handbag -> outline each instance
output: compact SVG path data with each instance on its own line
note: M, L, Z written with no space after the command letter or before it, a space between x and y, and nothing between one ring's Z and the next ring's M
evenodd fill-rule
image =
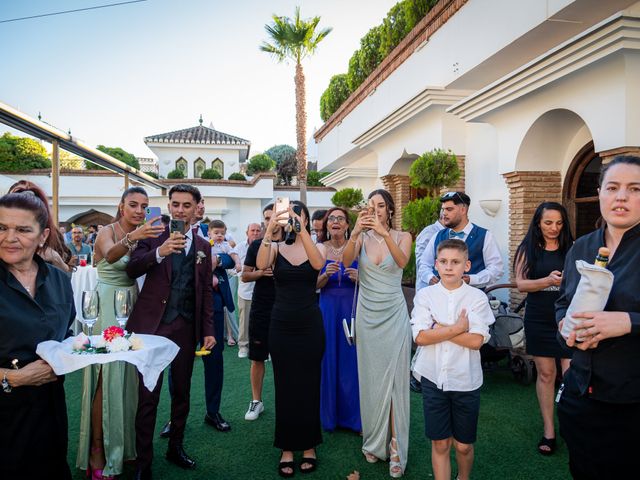
M345 317L342 321L343 329L348 344L351 346L355 345L355 322L357 302L358 288L359 276L355 283L354 293L352 302L351 317L349 323Z

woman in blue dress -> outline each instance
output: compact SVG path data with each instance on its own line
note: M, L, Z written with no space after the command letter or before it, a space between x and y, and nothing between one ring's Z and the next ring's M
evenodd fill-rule
M319 303L323 318L326 342L325 353L322 361L320 414L323 429L332 431L336 428L345 428L358 432L362 430L360 415L359 394L357 367L357 353L354 345L349 345L345 336L343 326L343 318L350 324L353 313L353 302L357 279L357 259L347 266L342 263L343 252L349 237L348 212L342 208L334 207L326 213L323 223L323 238L327 239L324 243L327 259L325 265L318 278L317 287L321 290Z

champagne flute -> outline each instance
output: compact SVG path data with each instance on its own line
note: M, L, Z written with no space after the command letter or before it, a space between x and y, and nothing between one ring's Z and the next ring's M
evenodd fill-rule
M97 321L99 314L99 295L97 290L85 290L82 294L82 310L83 322L87 327L89 336L93 335L93 327Z
M129 289L122 288L114 290L114 305L115 317L118 322L119 326L124 329L126 325L127 321L132 309L132 303L131 292Z

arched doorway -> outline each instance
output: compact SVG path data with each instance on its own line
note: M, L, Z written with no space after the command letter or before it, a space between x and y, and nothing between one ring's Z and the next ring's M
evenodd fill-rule
M588 142L575 156L566 174L563 187L563 202L568 211L572 229L577 238L596 229L596 224L600 217L598 198L598 180L602 163L600 156L595 152L593 142Z

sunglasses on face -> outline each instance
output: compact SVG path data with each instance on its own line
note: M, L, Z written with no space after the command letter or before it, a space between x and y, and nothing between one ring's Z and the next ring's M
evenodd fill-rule
M336 222L341 223L347 220L346 219L344 216L334 216L332 215L328 217L328 222L331 223L332 223Z
M454 199L457 196L460 201L461 202L466 205L468 205L467 203L461 196L458 191L450 191L452 192L448 192L441 197L442 200L446 201Z

